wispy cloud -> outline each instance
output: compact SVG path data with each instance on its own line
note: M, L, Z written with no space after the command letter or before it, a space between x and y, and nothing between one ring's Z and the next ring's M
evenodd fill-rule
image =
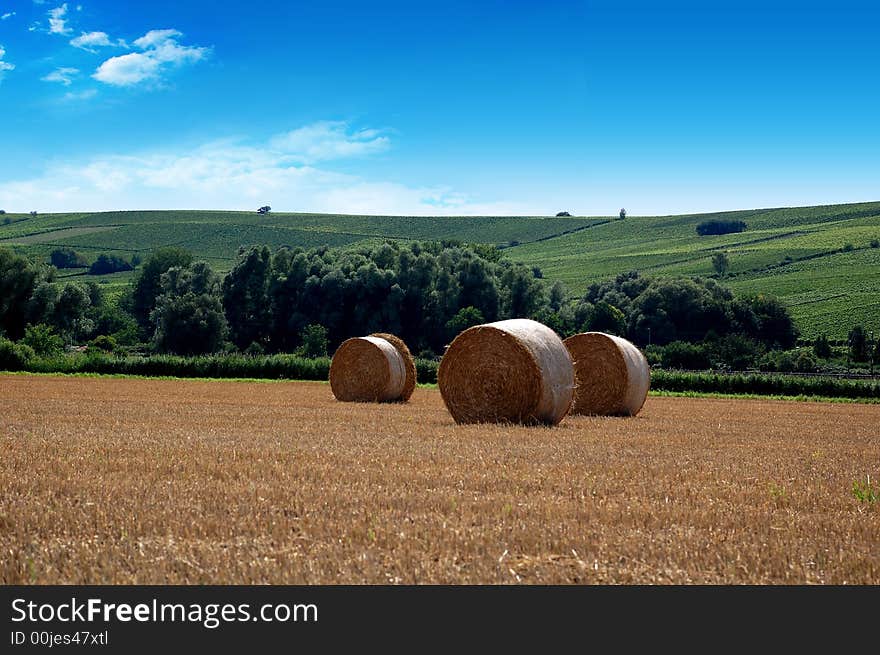
M84 101L93 97L97 94L97 89L87 89L79 92L68 92L63 95L62 100L66 102Z
M66 26L67 21L66 16L69 7L66 2L59 7L49 10L49 32L54 34L69 35L73 31Z
M386 180L371 180L309 165L291 164L291 158L305 159L313 144L306 140L295 144L288 142L282 151L272 144L288 136L289 132L263 143L245 144L240 141L211 142L185 152L169 151L126 155L114 154L95 157L86 161L56 163L38 178L0 183L0 206L47 211L196 208L252 209L267 203L279 210L382 214L434 215L441 214L520 214L524 208L505 203L477 203L450 188L438 186L413 187ZM302 128L302 134L322 131L324 122Z
M16 12L12 11L14 12L8 12L1 15L0 16L0 20L6 20L16 15Z
M134 46L144 50L161 45L169 41L175 42L179 37L184 36L181 32L175 29L163 29L159 30L152 30L143 36L137 39L133 42Z
M4 77L7 72L15 69L15 65L11 63L3 60L6 54L6 49L0 44L0 81L1 83Z
M307 163L328 160L363 156L385 151L390 145L390 140L373 129L350 132L346 122L321 121L274 137L270 141L270 146L275 150L288 155L295 160Z
M74 77L78 75L79 71L78 69L69 67L61 67L50 73L42 78L42 81L62 83L65 86L70 86Z
M169 69L195 63L204 59L210 54L210 48L197 46L182 45L177 41L183 34L177 30L171 29L151 31L133 42L134 46L143 51L109 58L101 64L93 75L98 81L115 86L132 86L145 82L156 82L160 80L163 73Z
M100 31L84 32L81 35L70 40L70 44L77 48L91 52L97 52L94 48L107 47L112 47L116 46L125 47L125 42L121 39L115 43L111 41L107 33Z

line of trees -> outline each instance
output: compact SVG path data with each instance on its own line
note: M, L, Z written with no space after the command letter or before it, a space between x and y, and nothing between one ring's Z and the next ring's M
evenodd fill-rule
M133 270L140 262L140 256L135 254L130 262L119 256L103 253L99 254L92 264L88 264L84 256L69 248L56 248L50 254L50 264L58 269L88 268L89 275L102 275Z
M131 287L118 303L107 303L98 284L57 280L54 268L38 264L8 250L0 250L0 329L9 340L22 340L29 326L46 326L66 344L85 343L102 335L122 344L148 344L153 351L189 355L235 350L253 353L298 352L317 355L334 348L346 338L383 330L400 335L413 351L424 356L439 355L458 332L473 325L513 317L530 317L549 325L563 336L594 329L624 336L642 346L664 347L675 342L700 343L725 339L727 349L758 352L794 346L799 334L783 304L768 296L737 297L713 279L649 278L633 272L590 286L584 295L572 298L561 282L546 284L539 269L508 261L496 247L448 241L401 244L394 242L353 250L283 248L273 252L263 245L242 250L235 266L223 277L183 248L158 249L143 263ZM102 349L113 349L105 337Z
M700 236L711 235L720 235L730 233L736 233L746 231L747 225L744 221L738 220L727 220L715 219L699 223L696 227L696 231Z

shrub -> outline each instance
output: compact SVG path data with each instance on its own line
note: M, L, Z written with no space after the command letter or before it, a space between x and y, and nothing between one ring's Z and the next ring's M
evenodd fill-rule
M702 344L693 344L680 341L676 341L663 346L653 346L648 349L649 355L649 361L654 361L665 368L698 370L703 369L708 369L711 365L710 355L706 347Z
M767 353L759 359L758 366L761 371L791 372L795 370L795 360L791 353L783 351L772 351Z
M714 358L718 364L736 370L742 370L754 366L756 360L761 353L761 346L753 339L737 334L732 334L719 339L710 346L713 352Z
M103 335L99 335L88 343L87 352L91 353L95 352L112 353L118 351L118 344L116 340L113 336Z
M816 371L816 362L812 356L806 351L801 351L795 359L794 364L794 368L796 372L810 373Z
M879 240L875 238L870 241L870 247L873 248L880 248L880 240Z
M843 246L843 252L850 252L854 250L854 246L852 243L848 243Z
M0 338L0 370L13 371L24 370L30 362L35 356L34 350L26 344L16 343L4 338Z
M50 357L59 354L63 351L63 340L54 331L52 327L44 324L29 325L25 330L25 334L21 341L24 344L30 347L38 356L45 357Z
M265 354L265 350L263 346L257 341L252 341L248 346L243 352L249 356L259 356Z

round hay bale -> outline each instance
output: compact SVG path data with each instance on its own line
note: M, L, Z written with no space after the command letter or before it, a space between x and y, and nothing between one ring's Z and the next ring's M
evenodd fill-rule
M400 400L406 383L406 368L403 358L396 348L387 340L373 336L350 338L339 346L332 359L329 374L331 389L335 397L341 401L368 402L391 402Z
M558 424L568 412L572 402L574 382L573 364L563 342L553 330L538 322L526 319L514 319L471 327L459 334L446 350L438 370L438 383L444 403L457 423L507 422L529 424Z
M416 386L417 380L417 371L414 359L410 351L404 341L395 335L388 333L374 333L369 336L385 339L400 353L404 363L406 376L404 387L401 393L399 400L405 402L409 400Z
M572 336L564 341L574 364L576 384L572 414L635 416L645 403L650 383L650 368L645 357L637 347L626 339L599 332L588 332Z

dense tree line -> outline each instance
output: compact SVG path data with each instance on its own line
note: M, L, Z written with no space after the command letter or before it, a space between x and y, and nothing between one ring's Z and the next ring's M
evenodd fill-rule
M225 278L222 286L223 304L232 342L241 349L255 342L270 351L290 351L300 346L300 335L307 326L316 324L325 327L331 347L348 337L384 330L400 335L415 351L441 352L463 322L481 321L536 314L546 303L543 286L530 267L501 260L497 250L486 258L479 249L448 243L415 243L404 247L394 242L356 251L332 251L324 247L308 251L282 249L273 254L266 247L249 249Z
M129 291L118 303L107 303L97 283L59 282L53 267L35 263L8 250L0 250L0 329L7 338L48 349L46 335L38 330L26 335L27 326L45 326L65 344L93 342L91 347L111 351L116 345L148 344L153 351L191 355L231 350L253 353L297 353L318 355L333 351L345 338L381 331L399 334L416 354L439 355L460 331L478 323L525 316L548 324L563 336L593 329L625 336L641 346L663 347L674 342L713 344L699 352L683 347L669 349L670 362L740 362L776 348L791 348L799 335L785 307L769 296L737 297L713 279L649 278L632 272L592 286L581 297L571 297L562 282L546 283L539 269L512 262L491 246L446 242L388 243L356 250L250 248L242 251L234 267L222 278L205 262L194 262L191 253L175 247L156 250L140 267ZM112 336L113 340L93 341L100 335Z
M622 316L612 330L642 345L651 343L661 345L675 341L696 342L715 336L738 334L751 338L770 347L789 348L795 345L799 333L786 308L776 299L769 296L735 297L730 290L712 279L652 278L633 273L619 275L613 280L591 285L581 302L594 307L603 303L620 310Z
M720 235L730 233L744 232L747 228L747 224L740 220L724 220L716 219L702 222L696 226L696 231L700 236L711 235Z

